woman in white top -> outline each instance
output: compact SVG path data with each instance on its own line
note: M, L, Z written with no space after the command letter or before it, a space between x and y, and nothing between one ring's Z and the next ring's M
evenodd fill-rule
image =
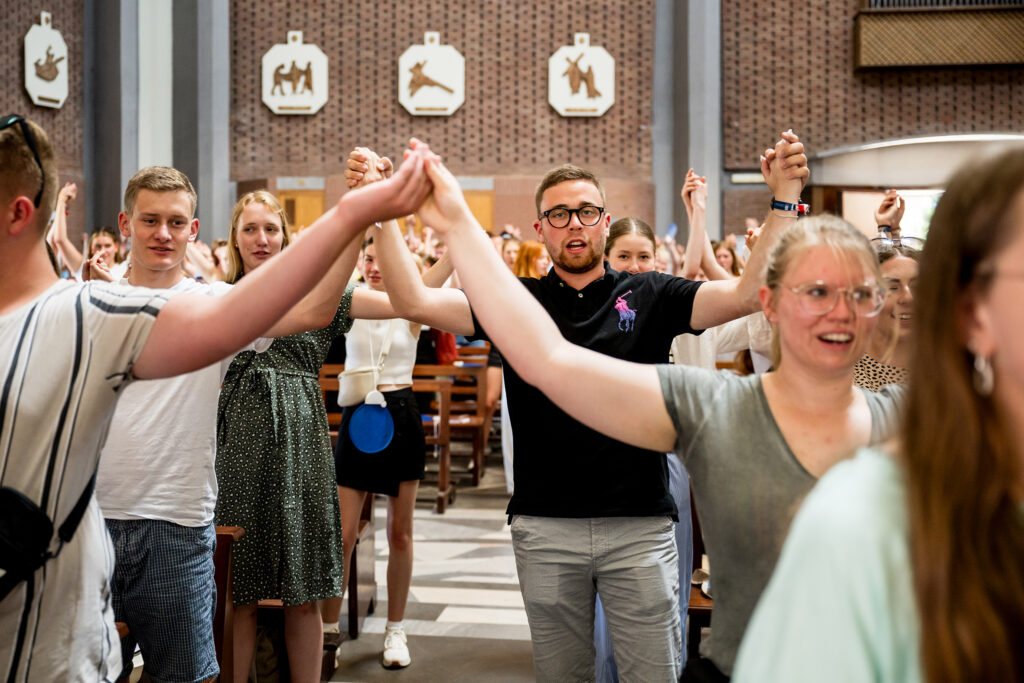
M384 396L394 424L393 440L381 452L365 453L354 444L349 433L349 426L357 406L345 407L335 453L335 466L341 510L344 558L346 573L351 565L361 511L367 492L382 493L388 496L387 534L389 545L387 577L388 617L382 659L383 667L394 668L409 666L410 658L402 624L411 581L413 558L413 513L419 482L424 476L425 440L421 418L411 386L417 343L421 326L401 319L385 320L355 320L346 336L346 367L354 368L378 365L389 336L391 345L384 357L377 388ZM370 290L384 293L385 289L376 260L376 251L371 238L364 247L360 270Z

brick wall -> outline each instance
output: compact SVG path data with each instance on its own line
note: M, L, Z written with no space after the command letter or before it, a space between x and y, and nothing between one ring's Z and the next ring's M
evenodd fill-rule
M0 72L5 74L5 87L0 90L0 115L19 113L41 125L47 133L55 152L60 183L71 181L78 183L80 192L77 204L72 204L68 220L69 232L75 240L84 228L84 200L81 193L83 182L83 64L84 57L83 26L84 19L82 3L75 0L55 0L44 5L28 3L5 3L3 39L0 43ZM38 24L43 9L52 13L53 27L61 32L68 49L68 97L61 109L34 106L24 86L24 37L33 24Z
M649 184L651 159L650 135L654 5L650 0L567 0L563 2L476 0L402 2L394 0L366 3L325 1L300 3L277 0L254 3L233 0L231 8L232 36L232 178L237 180L287 175L329 175L338 171L351 146L364 143L392 155L399 154L411 134L429 141L459 176L528 176L534 185L546 169L569 160L604 176ZM574 31L589 31L592 44L604 46L616 60L616 102L605 116L595 119L564 119L547 104L547 60L556 49L571 42ZM330 99L321 111L312 116L276 116L260 101L260 58L272 45L284 42L287 30L303 30L303 41L315 43L329 56ZM397 59L409 45L422 43L425 30L440 30L442 43L455 46L466 59L466 103L451 117L413 117L403 109L397 99Z
M840 0L818 3L793 0L722 0L723 167L732 170L755 169L759 151L790 124L809 145L812 152L872 141L942 134L984 132L1020 132L1024 127L1024 68L932 68L853 72L854 19L861 0Z
M763 220L767 213L771 195L770 191L763 185L742 189L727 189L722 191L722 200L723 234L734 233L740 235L746 235L744 222L747 217L752 217Z

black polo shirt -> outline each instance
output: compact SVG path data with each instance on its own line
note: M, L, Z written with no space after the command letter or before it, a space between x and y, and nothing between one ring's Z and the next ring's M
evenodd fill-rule
M633 447L592 430L562 411L537 389L525 383L509 364L504 365L504 377L514 444L514 493L507 509L509 515L520 514L553 517L595 517L677 515L669 490L665 454ZM543 279L521 278L521 282L541 302L567 341L618 358L643 363L667 363L670 344L676 335L693 332L689 325L694 297L701 283L654 272L635 275L606 268L603 277L576 291L551 270ZM474 325L479 339L487 337L474 315ZM626 394L618 400L629 402Z

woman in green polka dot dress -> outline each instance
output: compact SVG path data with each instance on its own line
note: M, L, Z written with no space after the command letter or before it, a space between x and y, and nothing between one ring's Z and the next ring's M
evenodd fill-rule
M333 455L319 380L319 370L333 341L352 326L352 318L387 319L396 315L385 293L346 288L332 321L321 329L279 338L264 353L242 352L229 368L220 396L216 469L219 488L215 523L243 527L247 533L233 546L234 658L235 681L247 681L255 644L257 601L278 598L284 603L286 644L292 680L319 680L323 632L317 601L343 595L343 543ZM228 244L231 264L227 280L232 283L281 251L289 242L287 218L278 200L267 191L255 191L243 196L235 206ZM361 243L355 239L324 279L340 288L351 272ZM436 286L452 273L449 259L441 260L426 279Z
M316 601L343 595L342 538L332 450L318 378L319 370L334 339L349 330L353 304L362 317L390 317L394 315L386 296L374 298L362 292L353 303L353 290L347 288L332 320L326 327L277 339L265 353L245 352L238 355L229 370L220 395L216 470L219 485L216 524L242 526L247 533L233 547L234 646L236 682L247 679L255 643L257 602L262 599L280 599L284 604L286 645L293 680L318 680L322 651L322 623ZM232 283L281 251L289 242L287 218L278 200L266 190L245 194L235 206L228 246L232 263L228 279ZM355 240L327 277L341 286L351 272L360 240Z

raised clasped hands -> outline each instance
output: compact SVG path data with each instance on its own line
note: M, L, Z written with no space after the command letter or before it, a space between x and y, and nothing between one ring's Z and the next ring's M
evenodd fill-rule
M347 185L351 187L360 187L389 178L393 175L393 165L389 157L381 157L372 150L365 147L356 147L350 152L344 173Z
M381 158L366 148L358 148L350 155L344 175L349 186L357 188L340 199L339 207L353 219L364 225L379 221L403 217L415 211L431 191L431 183L427 175L424 161L430 153L428 148L424 150L412 149L406 152L404 162L398 170L391 174L391 161ZM378 173L382 177L375 182L369 182ZM365 178L369 184L361 184Z
M681 197L683 201L687 214L688 220L692 223L697 192L702 192L700 199L698 208L702 210L706 210L707 191L706 177L696 175L694 169L690 168L687 173L681 193Z
M761 172L774 197L779 201L796 204L810 175L803 144L795 133L790 129L782 133L780 140L775 143L774 147L765 150L760 160Z
M406 212L416 212L423 224L431 227L440 234L447 234L460 221L471 215L456 179L427 144L414 138L410 142L410 147L404 152L402 164L392 177L392 162L385 157L380 157L370 149L363 147L356 147L348 157L344 176L349 187L368 192L397 181L414 186L417 190L408 192L401 197L423 196L422 200ZM420 187L421 182L425 185L425 189ZM359 195L355 192L348 195Z

